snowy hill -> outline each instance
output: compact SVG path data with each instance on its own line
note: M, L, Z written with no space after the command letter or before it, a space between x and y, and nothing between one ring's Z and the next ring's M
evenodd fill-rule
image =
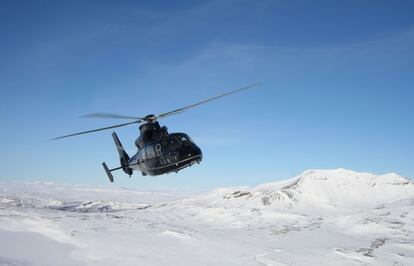
M333 170L309 170L298 176L284 181L265 184L255 187L223 188L199 195L186 191L182 194L178 191L140 191L125 189L92 188L44 183L0 183L0 265L218 265L414 265L414 182L396 174L377 175L337 169ZM66 263L61 263L63 257Z
M369 208L380 204L384 204L405 198L414 197L414 183L408 179L395 174L376 175L367 173L360 173L343 169L338 169L334 170L309 170L298 176L286 181L264 184L256 187L250 188L243 187L238 189L219 189L214 192L201 197L197 200L204 201L230 207L248 207L263 208L263 206L271 206L277 208L291 208L295 206L309 207L310 204L314 208L349 208L352 210L363 208ZM192 202L193 198L188 201Z

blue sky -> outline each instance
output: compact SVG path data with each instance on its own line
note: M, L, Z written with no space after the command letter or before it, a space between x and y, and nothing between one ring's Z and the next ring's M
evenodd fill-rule
M143 177L136 173L131 181L120 172L115 174L116 186L211 188L221 186L253 185L294 176L309 168L346 168L377 173L394 172L414 178L414 124L413 120L414 46L414 1L266 1L0 1L0 122L0 159L1 165L0 180L43 180L68 183L107 184L107 179L101 167L102 160L114 167L118 165L118 157L109 131L51 142L49 138L75 132L111 125L123 121L80 119L80 115L95 112L112 112L137 116L168 111L217 94L261 80L263 85L255 89L213 102L182 114L160 121L173 132L187 132L203 150L204 159L201 165L173 174L157 177ZM135 153L134 141L139 128L131 126L116 130L129 154Z

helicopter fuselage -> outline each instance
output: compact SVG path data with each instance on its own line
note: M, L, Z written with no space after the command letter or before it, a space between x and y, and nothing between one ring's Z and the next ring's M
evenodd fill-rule
M135 142L137 149L137 153L130 158L121 158L121 166L126 166L122 168L127 174L131 175L133 170L138 170L144 175L154 176L173 172L177 172L182 169L192 165L196 163L200 163L202 159L202 154L201 150L192 140L187 134L181 133L168 133L167 128L165 127L160 127L159 123L156 121L151 123L147 123L140 126L140 136Z

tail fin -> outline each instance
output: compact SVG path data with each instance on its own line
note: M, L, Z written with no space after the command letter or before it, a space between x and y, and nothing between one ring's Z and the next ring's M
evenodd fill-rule
M113 139L114 141L120 157L120 160L121 166L124 172L130 176L132 175L132 169L128 167L129 160L130 158L124 149L120 141L115 132L112 133Z

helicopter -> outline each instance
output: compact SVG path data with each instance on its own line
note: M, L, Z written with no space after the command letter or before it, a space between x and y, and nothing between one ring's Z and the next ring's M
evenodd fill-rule
M102 165L110 181L114 183L114 178L111 172L122 169L130 178L134 171L140 171L142 175L156 176L179 171L202 161L202 151L188 135L184 133L169 133L167 127L159 124L158 120L163 118L181 113L189 109L220 98L257 86L262 83L259 82L230 91L181 108L176 109L171 111L157 114L150 114L143 117L128 116L110 113L91 113L82 117L95 118L130 119L134 121L121 124L66 135L50 139L55 140L121 127L134 124L141 124L139 127L140 134L134 143L137 148L137 153L130 158L123 147L116 133L113 131L112 136L118 152L120 160L120 166L110 170L104 161Z

